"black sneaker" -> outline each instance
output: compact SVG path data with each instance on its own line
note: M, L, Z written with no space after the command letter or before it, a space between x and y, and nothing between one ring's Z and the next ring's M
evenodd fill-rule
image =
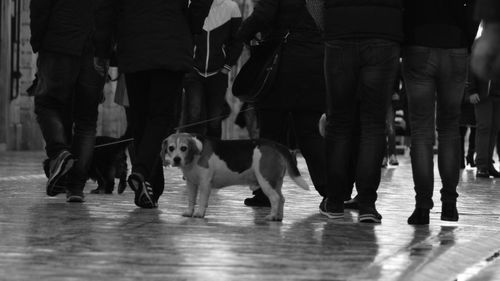
M128 183L131 188L135 193L135 197L134 202L138 207L145 208L158 208L158 202L154 198L153 189L149 182L145 181L141 174L136 173L132 173L128 179Z
M349 200L345 201L344 202L344 209L346 209L359 210L359 206L358 202L357 197L355 197Z
M375 208L376 207L361 207L360 205L359 213L358 222L367 223L381 223L381 221L382 217Z
M325 196L319 206L319 210L321 214L326 216L331 219L340 219L344 218L344 210L343 205L341 206L334 206L332 203L328 204L328 198L326 197Z
M271 207L271 204L268 198L260 188L253 192L254 197L246 198L243 203L247 206L254 207Z
M429 214L430 210L429 209L419 208L415 208L415 209L412 214L407 220L408 224L413 225L428 225L429 223Z
M79 190L77 191L68 189L66 192L66 196L67 200L65 201L72 203L81 203L85 201L84 198L83 190Z
M74 163L73 157L69 151L64 150L54 159L50 160L49 165L49 176L46 187L46 192L48 196L55 196L59 193L56 187L58 182L72 167Z
M446 221L458 221L459 217L458 211L456 207L456 204L452 203L443 203L442 205L441 220Z

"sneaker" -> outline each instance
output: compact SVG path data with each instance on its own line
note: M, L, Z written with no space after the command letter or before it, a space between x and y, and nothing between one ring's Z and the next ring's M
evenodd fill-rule
M376 207L360 207L358 222L367 223L381 223L382 216L381 216L375 208Z
M328 198L326 197L325 196L319 206L319 210L321 214L331 219L340 219L344 218L344 210L343 206L335 206L332 204L328 204Z
M407 220L408 224L413 225L428 225L429 223L429 214L430 210L429 209L419 208L415 208L415 209L412 214Z
M255 197L246 198L243 203L247 206L254 207L271 207L271 204L267 196L263 193L262 189L259 188L253 192L254 196Z
M355 197L349 200L345 201L344 202L344 209L348 209L357 210L359 209L359 205L358 202L357 197Z
M85 201L84 198L83 190L73 191L75 190L67 190L66 193L66 201L72 203L81 203Z
M153 189L149 182L145 181L142 175L136 173L132 173L128 179L128 183L131 188L135 193L134 203L139 207L144 208L158 208L158 202L154 198Z
M398 166L399 164L398 160L395 154L391 154L393 155L390 155L389 160L389 164L394 166Z
M442 205L441 220L446 221L458 221L459 217L459 215L455 203L443 203Z
M46 192L48 196L56 196L58 193L56 187L58 182L72 167L74 163L74 160L70 152L64 149L55 159L50 160L49 165L49 176L46 187Z

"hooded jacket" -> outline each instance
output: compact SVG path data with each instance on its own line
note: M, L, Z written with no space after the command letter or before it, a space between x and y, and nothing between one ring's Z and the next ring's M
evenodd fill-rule
M237 32L242 22L242 18L240 10L237 4L231 0L214 0L208 16L205 20L202 32L195 37L194 66L198 73L205 77L211 76L217 73L223 67L229 70L235 65L242 51L243 43L235 38Z

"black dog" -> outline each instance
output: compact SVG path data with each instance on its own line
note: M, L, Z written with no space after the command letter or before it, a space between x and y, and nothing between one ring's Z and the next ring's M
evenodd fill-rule
M97 136L95 146L93 157L89 170L89 178L98 183L98 187L90 192L94 194L110 194L113 192L115 183L113 179L118 178L119 182L117 190L119 194L123 193L127 185L126 179L127 177L127 157L125 151L132 141L132 139L126 139L103 136ZM49 176L49 159L46 159L43 163L43 167L46 175ZM58 185L63 192L66 179L62 177Z

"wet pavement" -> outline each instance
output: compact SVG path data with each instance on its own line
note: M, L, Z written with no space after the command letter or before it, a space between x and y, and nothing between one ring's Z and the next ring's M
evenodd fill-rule
M252 194L247 187L235 186L213 192L205 219L186 218L181 216L187 200L180 172L175 168L166 169L166 188L157 210L145 210L136 208L133 202L133 192L128 188L124 194L102 195L87 194L85 204L67 203L63 194L51 199L45 195L45 177L41 168L42 152L1 152L0 160L0 280L309 280L500 280L500 179L475 179L475 170L468 168L463 171L459 188L459 204L460 219L458 223L440 221L441 204L438 191L441 186L436 169L435 207L431 212L430 226L410 226L405 222L413 210L414 194L408 157L399 156L400 166L382 169L382 179L377 206L383 216L382 225L358 224L356 211L346 211L346 218L340 221L328 220L317 212L321 199L314 190L304 191L285 178L284 195L286 199L283 222L268 222L263 219L270 210L266 208L250 208L243 205L243 199ZM310 181L303 159L299 159L300 169L308 182ZM86 188L86 194L96 186L90 181Z

